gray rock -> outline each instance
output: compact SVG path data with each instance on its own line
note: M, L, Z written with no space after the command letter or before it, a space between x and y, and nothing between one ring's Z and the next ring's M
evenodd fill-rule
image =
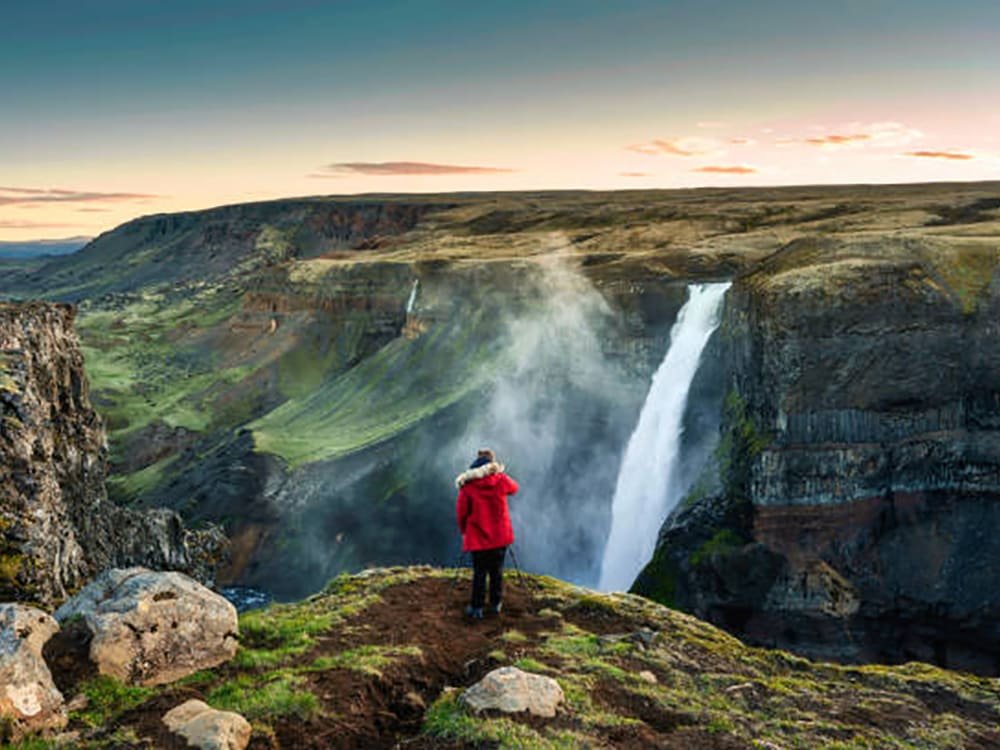
M243 750L249 742L252 730L248 721L242 716L234 712L216 710L199 700L192 699L176 707L164 715L162 720L169 730L187 741L188 746L205 750Z
M105 484L108 454L104 423L91 404L82 355L74 326L75 309L68 305L36 302L17 304L0 302L0 537L7 553L9 574L0 578L0 599L38 602L54 606L103 568L140 564L156 568L182 570L210 581L227 541L220 530L213 527L197 531L186 529L178 513L166 510L142 511L117 506L108 499Z
M43 646L60 628L51 616L35 608L14 604L0 604L0 718L11 723L16 737L27 731L60 729L67 724L67 714L62 695L56 687L42 655Z
M213 667L232 658L237 649L238 627L236 608L226 600L185 575L177 572L156 572L141 568L107 570L57 611L56 618L61 622L80 615L93 635L90 647L90 657L101 673L129 683L151 685L172 682L201 669Z
M562 689L554 679L545 676L528 673L514 667L507 666L497 669L489 673L480 681L465 691L461 699L475 711L497 710L507 713L516 713L527 711L536 716L550 718L555 716L557 707L564 701L564 695Z

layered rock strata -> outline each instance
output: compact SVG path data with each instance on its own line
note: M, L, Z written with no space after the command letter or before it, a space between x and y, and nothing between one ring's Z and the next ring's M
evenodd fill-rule
M804 240L795 242L734 285L722 334L731 375L719 469L726 487L681 509L664 527L656 559L637 583L637 590L666 598L757 643L790 648L825 658L889 661L919 660L988 673L1000 672L1000 596L994 582L1000 559L1000 287L989 255L980 258L974 245L956 256L954 248L932 242L883 238L877 241Z
M105 493L106 443L103 423L90 404L82 356L73 327L74 309L66 304L0 304L0 539L0 599L28 600L48 604L59 602L98 571L109 566L136 563L191 571L207 578L222 547L220 535L213 530L193 532L171 511L136 512L110 504Z

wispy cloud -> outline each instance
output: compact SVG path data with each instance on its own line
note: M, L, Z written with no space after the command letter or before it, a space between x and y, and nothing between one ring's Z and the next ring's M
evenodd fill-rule
M59 229L83 226L79 224L46 222L13 220L0 220L0 229L48 229L59 228Z
M725 152L720 141L713 138L695 137L675 137L656 139L647 142L626 146L627 150L649 155L663 155L685 157L716 155L723 155Z
M842 146L869 141L871 140L871 135L863 133L855 134L830 134L821 136L806 138L804 143L820 146Z
M419 162L413 161L391 161L389 162L349 162L335 163L324 166L320 172L308 175L317 178L332 178L353 175L380 176L394 176L474 174L498 174L516 172L514 169L489 166L474 166Z
M972 154L956 151L952 151L919 150L904 153L905 156L934 159L955 160L970 160L976 157Z
M855 148L894 148L908 145L923 137L923 132L899 122L889 121L871 123L850 123L842 129L804 138L801 142L814 146L830 149Z
M734 137L729 140L732 145L749 146L756 145L757 141L755 139L748 137L744 137Z
M718 174L741 175L757 173L757 169L753 167L742 165L708 165L691 170L699 173Z
M633 177L637 178L653 176L651 173L636 171L625 171L619 173L620 176L625 177Z
M0 206L29 206L38 204L57 203L106 203L139 202L161 197L157 195L140 193L87 191L60 189L56 188L35 188L4 186L0 186Z

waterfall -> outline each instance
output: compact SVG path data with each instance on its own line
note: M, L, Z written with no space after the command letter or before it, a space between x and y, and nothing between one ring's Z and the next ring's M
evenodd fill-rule
M670 345L663 361L654 376L637 424L629 440L619 472L612 507L612 525L603 556L599 588L603 590L626 590L652 556L660 527L677 502L682 491L670 481L677 471L687 397L703 351L711 335L719 324L723 298L730 283L689 285L687 302L683 306L671 331Z
M406 314L408 315L412 314L415 304L417 296L419 284L419 279L415 279L409 295L406 307Z

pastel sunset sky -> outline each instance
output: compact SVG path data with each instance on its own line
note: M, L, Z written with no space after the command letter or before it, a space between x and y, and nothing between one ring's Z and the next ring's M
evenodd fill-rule
M668 188L674 187L1000 179L1000 3L996 0L645 0L367 1L272 0L8 0L0 13L0 241L96 234L138 215L297 195L474 190Z

